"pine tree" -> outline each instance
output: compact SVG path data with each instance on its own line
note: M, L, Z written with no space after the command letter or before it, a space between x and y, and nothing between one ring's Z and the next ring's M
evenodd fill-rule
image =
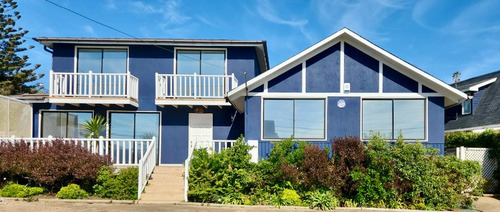
M33 93L37 92L36 85L27 85L26 83L32 82L44 76L41 74L37 76L34 71L41 65L37 64L33 67L28 62L28 56L26 55L19 56L18 54L34 47L33 46L25 47L21 46L26 40L22 38L29 32L20 27L16 27L16 21L21 18L20 12L14 10L18 7L16 2L12 0L0 0L0 95L10 95L28 93Z

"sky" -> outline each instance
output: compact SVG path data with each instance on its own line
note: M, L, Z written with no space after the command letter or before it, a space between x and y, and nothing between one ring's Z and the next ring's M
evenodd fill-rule
M65 10L45 0L17 0L19 5L17 9L23 17L16 24L30 31L26 36L26 45L32 45L36 47L25 52L29 57L29 63L42 65L36 72L47 74L39 81L48 87L48 74L51 68L51 54L45 51L42 45L30 39L36 37L76 37L111 38L149 38L266 40L271 68L341 29L346 27L391 53L443 81L453 83L453 72L460 71L462 80L500 70L500 3L495 0L462 1L454 0L422 0L418 1L402 0L329 0L195 0L187 1L173 0L49 0L55 3L75 11L87 17L126 33L121 33Z

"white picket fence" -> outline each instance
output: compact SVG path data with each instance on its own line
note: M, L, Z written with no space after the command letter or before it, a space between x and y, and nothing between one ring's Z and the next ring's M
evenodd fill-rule
M49 144L53 141L60 139L66 143L72 143L80 145L95 154L104 155L109 155L114 165L127 166L135 166L139 165L139 160L143 158L147 151L148 147L155 145L156 138L148 139L112 139L100 137L101 138L54 138L50 136L47 138L17 138L13 137L9 138L0 138L0 142L25 142L32 150L44 145Z
M138 176L138 199L140 199L141 195L144 190L153 171L156 165L156 137L149 139L106 139L101 136L99 139L81 138L59 138L65 143L73 143L82 146L94 154L105 155L110 155L112 161L114 165L125 166L138 166L139 171ZM47 138L17 138L13 137L9 138L0 138L0 143L4 142L19 143L23 142L31 148L32 151L42 146L49 145L57 139L50 136Z
M236 141L237 140L211 140L207 141L193 141L192 146L193 144L193 147L189 149L188 156L184 164L185 171L184 176L184 201L188 203L188 195L187 195L189 188L188 180L189 176L189 172L190 162L193 156L193 152L195 149L208 148L209 151L212 151L219 152L224 149L232 147Z
M482 168L482 174L483 178L489 181L486 188L485 187L485 192L492 193L490 192L495 192L497 185L498 187L498 182L494 178L494 173L498 166L497 162L493 159L490 159L488 154L489 148L472 148L466 147L460 146L462 147L456 147L456 155L458 159L464 160L468 160L477 161L481 164Z

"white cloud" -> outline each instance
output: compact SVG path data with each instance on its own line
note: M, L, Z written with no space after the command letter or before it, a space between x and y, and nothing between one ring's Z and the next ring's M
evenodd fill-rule
M257 10L260 16L266 20L273 23L287 25L294 27L302 27L308 23L308 20L304 19L294 20L292 19L282 18L278 16L278 13L274 8L270 1L266 0L262 0L257 3Z
M500 52L486 50L477 55L479 59L478 60L474 60L465 66L461 71L461 77L463 80L467 79L487 73L489 73L498 70L500 66Z
M105 7L109 9L117 9L117 8L116 4L114 0L107 0Z
M409 3L405 1L379 1L375 0L355 1L333 0L322 0L317 2L316 6L318 21L331 32L336 31L344 27L351 29L360 34L366 36L375 42L382 42L388 40L385 34L386 30L381 30L388 26L384 25L391 15L400 10L407 8Z
M84 25L86 26L82 26L84 32L92 37L96 37L96 34L92 26L88 25Z

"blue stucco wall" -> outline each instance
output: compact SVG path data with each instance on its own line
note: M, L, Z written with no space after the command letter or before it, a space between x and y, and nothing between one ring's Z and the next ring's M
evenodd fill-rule
M268 91L271 92L301 92L302 90L302 65L300 64L289 70L277 77L269 81L268 86Z
M54 44L53 48L52 61L52 70L55 72L68 72L73 73L74 71L74 62L75 50L74 45L68 44Z
M327 139L331 140L338 137L351 136L360 136L360 107L361 101L359 97L349 97L345 98L341 97L328 97L327 124ZM347 105L343 108L338 108L337 103L340 99L344 100Z
M260 71L258 66L256 62L256 55L254 47L227 47L227 65L228 75L231 75L233 72L238 81L239 85L244 84L245 80L245 76L244 74L246 71L247 77L247 81L258 75Z
M402 92L400 93L414 92L414 93L418 92L418 82L412 79L407 77L399 72L384 64L383 67L383 92L385 93Z
M431 89L424 85L422 85L422 93L437 93L435 91Z
M245 136L246 140L260 140L261 134L261 101L262 101L260 97L246 97L245 106Z
M339 82L340 80L340 43L338 43L324 51L314 56L306 61L306 92L339 92L340 88Z
M368 93L369 92L378 92L379 82L378 72L379 66L379 61L371 57L359 50L355 48L347 43L345 43L344 46L345 57L344 58L344 83L350 83L351 93L360 92Z
M161 140L162 155L161 164L182 164L187 157L188 152L189 122L189 113L194 113L195 108L190 108L186 106L179 106L179 108L175 108L167 105L162 111L162 142ZM244 133L244 115L236 112L236 110L230 107L224 107L221 109L217 107L210 107L206 109L203 107L204 113L213 113L213 139L218 140L235 140ZM235 116L234 122L232 121L231 116Z
M444 132L445 128L444 123L444 97L429 97L428 100L428 142L424 143L424 145L431 146L440 150L440 154L444 154Z

